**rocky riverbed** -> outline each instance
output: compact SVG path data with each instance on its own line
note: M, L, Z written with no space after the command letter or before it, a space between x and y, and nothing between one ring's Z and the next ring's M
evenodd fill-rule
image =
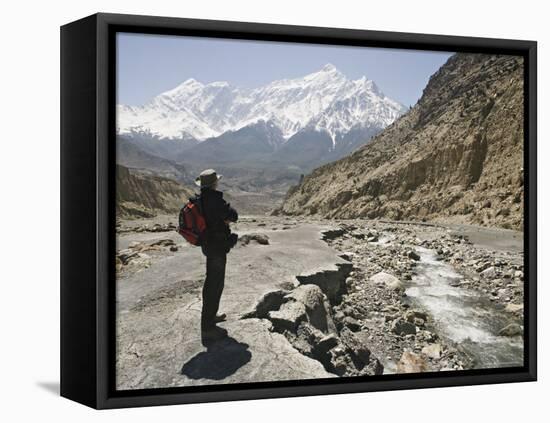
M412 368L419 371L458 370L476 368L521 366L523 359L523 255L521 251L521 238L517 232L461 226L449 227L432 225L358 221L341 222L338 229L326 234L327 241L354 265L354 270L346 281L347 292L340 305L334 308L334 317L340 326L347 326L357 332L384 363L386 372L406 372ZM491 236L497 241L508 238L509 244L506 249L494 241L495 248L491 248ZM473 231L474 236L486 240L485 245L473 244L468 237ZM494 348L494 356L486 357L483 352Z
M173 217L163 216L152 219L117 222L117 387L126 389L203 384L319 378L515 366L522 361L523 299L523 258L520 234L516 232L475 228L358 220L332 221L287 217L244 217L232 229L240 235L240 242L228 257L226 284L221 307L229 316L221 325L230 332L227 339L208 349L200 344L199 327L204 261L200 249L190 246L174 230Z

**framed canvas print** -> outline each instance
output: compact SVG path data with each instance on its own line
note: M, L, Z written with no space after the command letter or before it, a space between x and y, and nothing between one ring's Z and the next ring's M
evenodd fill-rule
M536 380L536 42L106 14L97 14L61 27L61 395L96 408L106 408L525 381Z

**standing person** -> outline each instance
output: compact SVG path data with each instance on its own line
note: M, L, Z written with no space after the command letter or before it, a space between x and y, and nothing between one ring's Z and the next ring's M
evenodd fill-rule
M215 324L225 320L226 314L217 314L222 293L224 287L226 260L227 254L237 241L237 235L231 233L229 223L238 221L238 213L223 198L223 193L217 190L220 177L213 168L202 171L195 183L201 187L200 202L206 223L206 235L201 247L203 253L206 257L206 277L202 292L203 304L201 318L201 339L204 346L210 342L224 337L227 333L224 329L217 327Z

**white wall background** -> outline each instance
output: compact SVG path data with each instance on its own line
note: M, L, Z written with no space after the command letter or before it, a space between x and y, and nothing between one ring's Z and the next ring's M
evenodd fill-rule
M0 338L0 419L5 422L43 420L84 422L99 419L107 421L173 421L200 422L217 419L224 422L271 421L333 422L380 421L443 421L447 423L471 421L543 421L548 412L548 338L543 332L548 330L548 269L545 265L550 251L548 218L549 198L545 183L550 183L549 148L546 144L549 133L550 32L548 28L548 14L542 1L495 1L463 0L451 2L415 0L369 1L228 0L175 1L161 0L29 1L3 2L1 32L0 99L1 116L0 217ZM530 383L240 402L203 405L176 406L96 412L54 395L59 378L59 322L59 26L97 11L349 28L537 40L539 44L539 333L539 382Z

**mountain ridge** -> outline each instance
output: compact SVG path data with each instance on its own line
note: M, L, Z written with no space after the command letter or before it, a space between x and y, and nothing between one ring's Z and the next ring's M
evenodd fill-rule
M327 64L321 70L299 78L277 80L255 89L242 89L221 81L204 84L191 78L172 89L160 94L147 104L142 106L117 105L117 124L119 134L143 134L164 139L203 140L219 136L228 131L234 131L262 120L272 122L280 128L285 141L306 127L328 131L334 144L337 138L358 125L381 128L386 126L407 110L405 106L385 96L375 83L365 77L355 80L349 80L333 65Z
M468 223L517 229L522 229L523 223L523 61L517 57L459 53L451 57L430 79L417 105L362 147L349 156L318 168L305 177L302 183L290 190L280 212L292 215L318 215L330 218L387 218L395 220L438 220L454 223Z

